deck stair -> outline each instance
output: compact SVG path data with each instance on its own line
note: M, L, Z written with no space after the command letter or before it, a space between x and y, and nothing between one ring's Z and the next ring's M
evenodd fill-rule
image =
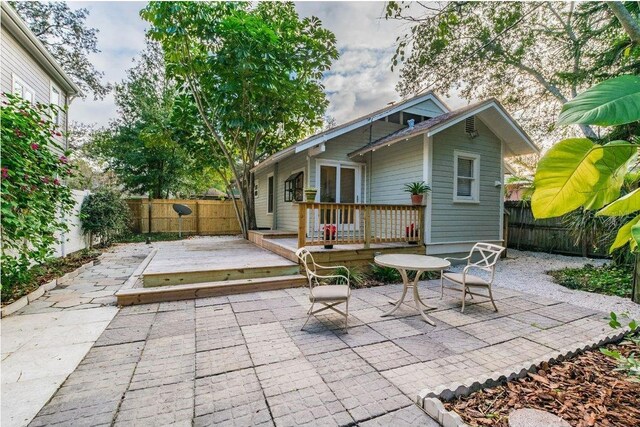
M153 250L136 280L128 286L124 286L116 293L118 304L127 305L215 296L221 296L251 292L281 289L306 285L306 278L301 275L298 263L262 248L246 240L238 238L218 239L189 239L177 242L159 243Z
M299 274L254 278L217 281L200 283L149 287L136 287L119 291L117 297L119 305L125 305L144 304L148 303L220 296L270 290L284 289L306 285L306 278Z

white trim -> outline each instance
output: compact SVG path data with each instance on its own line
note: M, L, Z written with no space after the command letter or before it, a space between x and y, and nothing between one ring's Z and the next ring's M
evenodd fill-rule
M490 102L490 103L472 110L453 120L444 123L431 129L426 133L430 137L470 117L490 108L494 108L503 118L530 147L534 149L536 153L540 153L540 149L525 135L519 127L515 125L514 120L504 113L504 112L496 102Z
M478 241L456 241L452 242L447 242L431 243L426 245L426 254L429 255L458 254L459 253L469 253L474 244L478 243ZM483 240L483 242L496 244L502 245L505 243L501 240Z
M423 136L423 179L425 183L432 187L433 155L433 138L429 137L425 134ZM426 197L425 229L424 238L427 244L431 242L432 234L431 225L432 223L433 187L431 191L427 192Z
M504 227L504 187L504 168L505 164L504 155L504 147L505 143L502 139L500 142L501 157L500 170L500 179L502 186L498 187L499 193L499 223L499 236L500 240L504 240L504 235L503 231Z
M266 179L267 177L267 187L266 191L267 195L267 200L266 207L267 211L266 214L269 215L273 215L273 212L275 209L275 205L276 199L275 194L276 184L274 174L272 171L271 173L267 174ZM269 178L273 178L273 194L271 195L272 201L272 209L273 209L270 213L269 211Z
M480 155L476 153L472 153L458 150L454 150L453 167L453 203L471 203L476 204L480 203L479 185L480 179ZM471 189L471 196L469 197L458 195L458 160L461 158L467 160L472 160L473 178Z
M338 129L333 132L329 132L319 137L314 138L294 149L296 154L314 146L332 139L356 129L364 125L377 121L378 119L386 117L390 115L426 101L430 100L440 108L443 110L443 114L451 110L439 101L435 95L431 93L427 93L422 97L418 97L411 101L404 102L399 102L397 106L390 109L362 119L348 126Z

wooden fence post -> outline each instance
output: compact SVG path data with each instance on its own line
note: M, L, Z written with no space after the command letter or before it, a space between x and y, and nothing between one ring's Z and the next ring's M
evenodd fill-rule
M364 220L364 245L365 249L369 249L370 248L371 238L371 209L370 205L365 205Z
M196 235L200 235L200 227L199 208L199 204L198 200L195 200L194 219L195 219L196 231Z
M421 246L424 244L425 240L424 238L426 230L426 207L424 206L420 206L419 208L420 226L419 230L421 230L419 234L419 238L418 245Z

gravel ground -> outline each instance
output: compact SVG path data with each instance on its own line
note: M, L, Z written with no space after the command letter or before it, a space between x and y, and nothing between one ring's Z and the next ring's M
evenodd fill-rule
M607 312L613 311L617 313L629 312L632 318L640 319L640 304L633 303L631 300L615 296L610 296L569 289L554 283L552 277L545 273L551 270L557 270L567 267L580 267L588 263L595 265L604 265L608 260L583 258L536 252L521 251L509 249L507 258L499 261L497 265L494 286L502 287L547 297L557 300L596 310ZM462 266L457 266L452 270L461 270Z

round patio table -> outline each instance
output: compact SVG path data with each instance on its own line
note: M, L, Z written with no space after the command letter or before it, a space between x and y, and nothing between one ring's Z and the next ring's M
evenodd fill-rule
M413 288L414 301L416 308L425 322L435 326L435 323L425 314L424 310L436 308L427 305L421 300L418 290L418 281L421 275L425 271L441 271L451 266L450 262L444 259L430 256L405 254L388 254L384 255L379 255L374 258L374 262L378 265L398 269L403 280L403 290L400 299L388 301L395 306L390 310L380 316L388 316L394 313L404 301L408 289ZM409 282L407 271L416 271L416 275L412 283Z

